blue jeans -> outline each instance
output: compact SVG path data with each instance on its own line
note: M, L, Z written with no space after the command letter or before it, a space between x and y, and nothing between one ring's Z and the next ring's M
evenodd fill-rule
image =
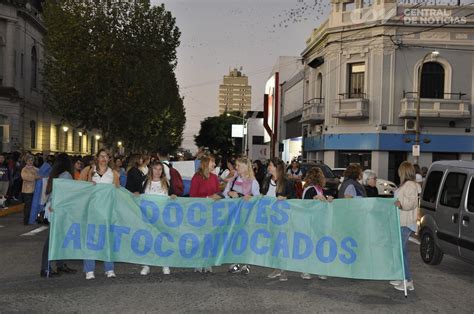
M408 244L409 238L412 232L413 232L410 228L402 226L401 229L402 244L403 252L403 259L404 263L405 277L406 280L411 280L411 275L409 267L408 254Z
M84 272L91 272L95 271L95 260L84 260ZM104 262L104 270L105 272L109 271L114 270L114 263L112 262Z

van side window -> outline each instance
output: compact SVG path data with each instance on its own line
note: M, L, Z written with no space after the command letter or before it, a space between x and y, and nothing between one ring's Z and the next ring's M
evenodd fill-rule
M472 177L468 193L467 202L467 210L470 212L474 212L474 177Z
M429 175L426 182L423 196L423 200L427 202L434 203L436 202L436 199L440 184L443 176L443 172L441 171L434 171L429 174Z
M441 195L440 204L450 207L455 208L459 208L461 202L464 186L466 179L466 174L458 173L449 173L445 181L442 191Z

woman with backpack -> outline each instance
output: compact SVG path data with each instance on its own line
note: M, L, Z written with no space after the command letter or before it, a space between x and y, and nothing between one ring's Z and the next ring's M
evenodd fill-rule
M223 193L224 197L229 198L243 198L248 201L252 196L256 196L260 195L260 189L259 184L255 177L253 170L251 161L246 157L241 157L236 160L236 166L237 176L232 180L228 182L226 187ZM232 264L229 269L229 273L238 273L249 274L250 268L248 265Z
M164 165L158 161L154 161L151 165L146 179L143 185L142 194L168 196L169 192L169 183L166 177L164 170ZM150 274L150 266L144 265L141 270L140 275L144 276ZM163 275L170 275L170 268L166 266L163 266ZM176 198L176 195L171 195L172 199Z
M285 168L285 163L280 159L276 157L271 158L268 166L268 175L263 182L261 190L261 194L266 196L277 197L278 200L295 199L295 194L294 183L287 178ZM284 270L275 269L272 273L267 276L272 279L279 277L279 281L288 281L287 276Z

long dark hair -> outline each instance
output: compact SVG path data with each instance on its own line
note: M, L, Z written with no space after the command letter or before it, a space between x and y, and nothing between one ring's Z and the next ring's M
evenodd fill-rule
M58 178L61 173L65 172L69 172L73 178L73 176L72 165L71 160L68 154L64 153L59 153L56 157L49 176L47 185L46 190L46 194L50 194L52 191L52 185L53 179Z
M275 167L277 171L278 177L276 182L277 186L276 191L278 192L276 193L281 193L285 190L287 179L285 168L285 164L281 159L277 157L274 157L270 159L270 161Z

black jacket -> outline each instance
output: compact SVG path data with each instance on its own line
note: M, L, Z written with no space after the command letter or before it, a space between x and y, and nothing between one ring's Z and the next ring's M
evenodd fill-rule
M379 195L377 187L365 186L364 187L366 191L367 197L378 197Z
M284 192L278 193L277 191L276 196L283 196L289 198L287 199L292 199L296 198L295 186L294 182L285 178L284 180L285 182L285 187L283 191ZM269 189L271 180L271 176L268 176L264 178L260 191L262 195L266 195Z
M127 176L127 180L125 188L131 192L132 193L138 192L139 194L142 190L143 184L146 178L146 177L138 168L134 167L133 167L128 171Z

